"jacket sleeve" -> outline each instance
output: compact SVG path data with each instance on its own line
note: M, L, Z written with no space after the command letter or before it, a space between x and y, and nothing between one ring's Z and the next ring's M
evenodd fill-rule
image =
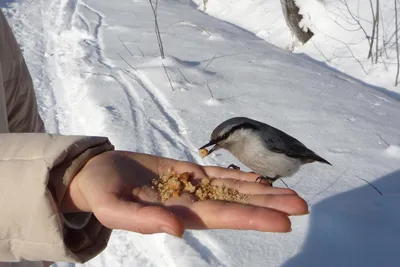
M103 137L70 136L54 135L41 133L13 133L9 134L0 134L0 261L19 261L23 260L34 261L52 261L85 262L99 254L105 247L109 239L111 231L100 224L92 213L70 214L60 214L58 208L72 179L86 163L89 159L101 153L114 149L107 138Z

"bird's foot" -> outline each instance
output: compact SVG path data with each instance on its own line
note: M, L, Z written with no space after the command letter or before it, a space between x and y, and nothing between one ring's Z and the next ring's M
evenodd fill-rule
M264 181L269 182L267 183L271 186L273 186L273 183L281 177L279 176L272 177L266 176L259 176L255 181L255 182L259 181L260 183Z
M233 164L231 164L226 168L231 169L240 170L240 167L237 166Z

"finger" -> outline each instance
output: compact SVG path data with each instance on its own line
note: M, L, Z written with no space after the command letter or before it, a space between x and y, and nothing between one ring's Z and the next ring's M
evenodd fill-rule
M193 204L186 206L170 206L171 211L180 216L184 222L185 228L192 229L226 229L249 230L254 230L268 232L286 232L290 231L291 223L288 217L283 213L272 209L235 203L229 203L221 201L216 201L208 200L193 203Z
M247 172L244 172L240 170L223 168L222 167L208 166L209 167L204 167L204 170L207 175L211 177L222 178L229 178L246 181L253 182L260 176L259 174Z
M107 205L103 205L94 209L93 212L102 224L111 229L118 229L131 231L144 234L163 233L167 233L174 236L181 237L184 231L183 223L175 214L160 206L147 206L136 202L126 201L115 198L107 202Z
M246 194L274 194L293 195L297 195L297 193L293 190L285 188L282 188L272 187L268 185L264 184L245 181L243 181L235 179L226 178L224 179L215 179L211 181L211 184L217 186L223 186L235 189L241 193Z
M288 215L301 215L308 214L308 206L305 200L296 195L290 194L286 195L268 194L259 194L255 195L248 195L245 200L245 204L247 204L273 209L284 213ZM192 195L187 193L183 193L180 197L174 197L167 200L163 205L172 205L189 206L194 203L197 199Z
M289 215L301 215L308 214L308 206L306 202L301 198L295 195L252 195L254 196L249 196L246 200L247 203L253 205L265 207L280 211L285 213Z

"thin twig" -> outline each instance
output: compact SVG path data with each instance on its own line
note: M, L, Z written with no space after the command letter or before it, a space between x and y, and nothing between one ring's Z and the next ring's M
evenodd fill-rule
M375 134L388 146L390 146L390 144L386 141L377 133Z
M158 21L157 16L157 14L158 0L156 0L156 4L154 8L152 1L153 0L149 0L149 2L151 6L154 16L155 24L155 31L159 47L160 51L161 57L163 60L165 58L163 46L159 29Z
M310 201L314 199L318 196L330 188L337 183L348 170L347 168L346 170L341 173L337 178L337 179L324 189L313 196L308 202L312 202Z
M358 62L365 74L368 75L367 71L364 69L364 67L358 58L356 58L354 54L347 44L345 45L346 47L352 55L354 59Z
M188 84L191 84L189 80L185 77L179 68L177 68L178 71Z
M373 24L371 40L367 59L371 58L371 62L373 63L372 52L375 36L376 26L376 20L373 7L372 0L369 0L370 5L373 19Z
M375 17L376 21L376 43L375 48L376 46L375 64L377 63L378 59L379 42L379 0L376 0L376 13Z
M130 67L136 71L138 70L134 67L128 62L127 63L127 59L126 61L117 51L117 53L122 60Z
M381 56L382 61L379 61L378 59L378 63L382 63L383 64L386 71L388 71L387 63L386 62L382 55Z
M208 82L207 83L207 87L212 99L214 99L214 96Z
M137 47L138 51L142 54L142 57L146 57L145 56L143 52L140 48L141 47Z
M340 0L341 3L345 5L348 12L355 22L359 25L361 29L364 33L370 45L370 41L369 36L364 28L361 24L359 20L360 19L357 19L351 11L348 5L346 0Z
M165 66L163 62L162 61L162 65L164 69L165 73L167 77L172 90L173 91L174 91L174 87L173 86L170 78L167 71Z
M387 44L385 40L386 38L385 28L385 24L383 20L382 22L382 44L383 48L380 50L382 50L381 55L382 60L383 58L382 53L384 53L388 58L388 54L386 48L386 44ZM383 12L382 10L384 9L381 9L380 12L381 13L380 16L382 17ZM385 64L386 70L387 68Z
M331 62L330 61L324 54L315 44L314 42L311 42L313 45L318 51L326 60L327 62Z
M364 181L370 185L372 187L381 195L383 195L380 190L379 190L373 185L368 181L367 180L362 178L357 175L354 176Z
M121 39L118 35L118 37L119 39L122 44L128 52L129 52L132 57L133 55L133 53L129 50L125 44Z
M217 54L215 54L211 60L209 62L203 69L203 70L207 70L205 69L212 63L215 58L216 58Z
M214 97L211 89L208 82L207 83L207 87L210 93L212 99L214 99Z
M288 188L289 188L289 187L283 179L281 177L280 181Z
M122 72L123 72L132 79L137 82L140 82L138 79L133 76L132 75L132 74L125 70L122 70Z

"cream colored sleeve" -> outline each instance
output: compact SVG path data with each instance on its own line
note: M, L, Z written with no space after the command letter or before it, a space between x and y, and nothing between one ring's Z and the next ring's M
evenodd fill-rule
M65 221L57 206L62 200L68 186L75 175L89 159L101 153L114 149L107 138L103 137L69 136L55 135L40 133L12 133L10 134L0 134L0 261L18 261L22 260L37 261L52 261L85 262L96 256L106 247L111 231L100 224L96 218L89 213L73 214L67 215Z

